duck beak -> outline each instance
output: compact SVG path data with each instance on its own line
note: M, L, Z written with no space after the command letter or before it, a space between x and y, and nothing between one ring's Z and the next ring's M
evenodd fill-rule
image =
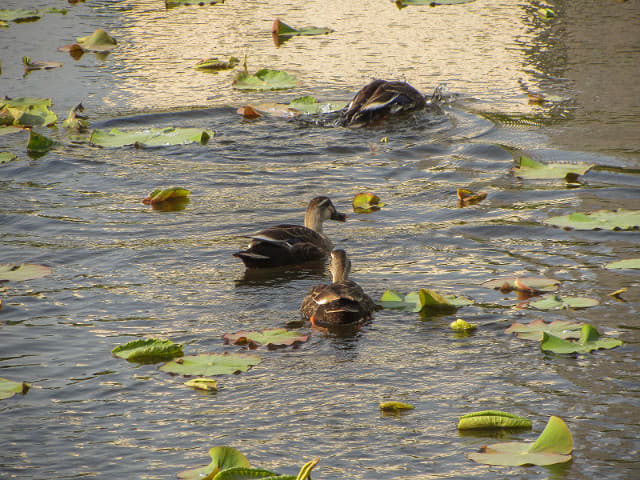
M347 217L348 216L344 213L341 213L336 211L331 215L330 219L342 222L345 222Z

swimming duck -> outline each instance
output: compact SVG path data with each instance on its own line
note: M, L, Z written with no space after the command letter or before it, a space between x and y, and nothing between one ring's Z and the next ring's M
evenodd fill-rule
M262 230L251 236L252 239L247 249L234 253L233 256L240 258L247 268L265 268L304 263L310 261L326 259L333 248L332 242L322 232L323 222L328 219L344 222L346 218L346 214L338 212L329 198L325 196L314 197L309 203L305 215L304 226L285 224L278 225Z
M393 115L404 112L409 112L425 108L427 104L425 98L413 87L407 83L399 81L374 80L359 91L344 111L339 122L341 126L370 126L378 123Z
M363 290L358 284L348 279L351 268L351 263L344 250L336 249L331 252L330 270L332 274L332 283L328 285L320 285L314 286L302 302L300 309L302 316L309 319L313 325L324 327L356 326L364 321L370 319L375 307L375 303Z

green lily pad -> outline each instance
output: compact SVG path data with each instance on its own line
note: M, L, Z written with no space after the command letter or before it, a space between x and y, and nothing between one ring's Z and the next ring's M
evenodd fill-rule
M25 56L23 59L23 63L25 71L29 72L35 70L44 70L62 67L64 63L52 61L32 61L29 57Z
M548 19L553 18L556 16L555 11L549 8L538 8L537 12L538 16L544 19Z
M156 189L149 195L143 199L143 203L149 205L155 205L162 202L173 199L186 198L190 193L190 191L186 189L178 187L172 187L164 189Z
M225 353L221 354L202 354L187 356L171 361L160 367L160 370L167 372L181 375L204 376L231 374L248 371L251 367L260 363L261 359L255 355L239 353Z
M292 27L282 22L276 18L273 23L272 28L272 34L279 36L295 36L318 35L327 34L333 32L333 30L328 28L320 28L311 26L298 29Z
M355 196L352 202L354 212L359 213L369 213L374 212L380 210L381 207L385 206L386 203L380 202L380 198L376 195L372 193L367 192L365 193L360 193Z
M9 398L13 396L17 393L26 394L30 387L26 382L17 382L3 378L0 378L0 400Z
M24 127L20 126L7 125L4 125L0 126L0 136L24 131L25 129Z
M531 293L539 293L556 291L560 283L558 280L550 278L540 277L504 277L506 278L494 279L482 283L481 285L488 288L499 289L504 293L507 293L513 290Z
M433 7L441 5L449 5L469 3L475 0L391 0L397 5L399 9L404 8L408 6L429 6Z
M285 106L290 109L294 109L300 112L308 114L324 114L334 112L341 110L346 106L348 102L317 102L313 96L305 96L294 99L289 105Z
M485 410L464 415L459 418L458 430L469 429L510 428L531 428L531 421L517 415L505 412L492 410Z
M563 420L556 416L552 416L544 430L535 442L508 442L495 444L485 447L479 452L469 454L468 457L475 462L490 465L515 466L530 465L538 465L542 466L568 462L572 459L573 441L571 433Z
M628 269L640 269L640 258L632 258L630 259L622 260L609 263L604 266L607 270Z
M177 357L183 356L182 344L176 344L170 340L161 340L153 338L140 339L129 342L127 344L116 347L112 350L112 354L117 357L133 362L153 363Z
M379 403L379 410L387 412L395 412L409 410L415 409L413 405L401 402L395 401L387 401Z
M630 230L640 228L640 210L629 210L619 209L616 211L609 211L603 210L590 213L582 213L578 212L567 215L551 217L544 221L544 223L563 228L579 230Z
M212 480L250 480L259 478L265 480L296 480L296 476L286 475L281 475L265 469L259 468L255 468L236 467L224 470L223 470L214 476Z
M42 9L17 9L13 10L5 9L0 9L0 21L8 22L11 21L18 23L38 20L45 14L57 13L66 15L67 11L66 9L59 9L52 7L48 8Z
M596 299L585 297L574 297L554 295L548 295L538 300L529 302L529 306L542 310L552 310L574 308L585 308L599 305L600 302Z
M224 0L208 0L204 1L200 0L165 0L165 5L167 9L182 6L186 6L195 5L202 6L207 4L212 5L219 3L224 3Z
M80 113L84 111L83 105L81 103L71 109L67 117L64 121L62 125L65 128L76 131L81 132L87 130L89 123L86 116L82 116Z
M37 153L43 154L49 151L54 145L55 141L51 139L32 130L31 129L29 140L27 146L27 152L39 154Z
M246 457L240 452L233 447L223 446L218 446L210 449L209 454L212 460L210 464L204 467L186 470L177 474L178 478L186 480L195 480L212 479L218 473L223 470L239 467L244 468L249 468L250 464Z
M40 278L48 275L52 272L51 268L42 265L23 263L19 266L8 263L6 264L0 264L0 282L5 281L22 281Z
M57 121L57 115L48 108L52 106L52 99L42 98L21 97L13 99L5 99L0 101L0 119L2 124L8 124L30 126L49 126L53 124Z
M520 156L518 165L511 169L513 174L520 178L529 179L562 179L566 178L568 174L579 175L584 175L594 165L583 163L577 163L573 164L563 163L542 163L525 156Z
M506 329L504 333L515 333L518 338L541 341L543 337L544 332L551 334L559 338L567 339L570 338L580 338L580 331L585 324L581 322L577 322L560 320L556 320L549 323L539 319L526 324L516 322Z
M218 391L218 384L217 380L209 378L195 378L185 382L185 385L199 390L208 391Z
M192 67L194 68L202 70L216 71L233 69L240 61L237 57L230 57L228 62L221 61L216 57L205 59L202 60Z
M296 331L288 330L284 328L274 328L258 331L241 331L234 333L227 333L223 336L225 343L231 343L237 345L246 345L250 348L254 349L259 345L265 345L270 349L274 349L280 347L288 346L306 342L309 336Z
M16 159L17 159L17 156L9 152L0 152L0 164L2 164L7 163Z
M91 35L83 37L77 38L77 42L85 51L102 52L108 52L114 49L117 45L117 41L112 37L103 29L100 28L95 30Z
M254 76L246 72L241 72L237 74L233 82L233 87L240 90L259 90L263 91L270 90L274 90L289 89L297 87L300 83L296 77L285 72L267 69L261 69Z
M418 292L410 292L406 296L392 290L388 290L384 292L379 302L384 308L398 309L415 312L419 312L425 309L444 311L454 310L459 307L473 304L473 300L466 297L451 295L441 295L429 289L422 289Z
M192 143L198 143L205 145L214 133L213 131L208 131L197 128L170 128L153 128L137 131L122 131L115 128L108 132L98 130L94 130L91 135L89 141L95 145L106 147L114 148L126 146L145 147L154 147L185 144Z
M452 330L457 331L470 331L476 329L476 325L470 323L462 319L456 319L455 321L451 322L449 326Z
M542 350L549 351L556 353L566 354L573 353L587 353L599 349L610 349L622 345L622 341L612 338L601 338L597 330L592 325L586 324L582 326L580 338L576 341L572 341L566 340L545 332L543 333L543 337L540 345Z

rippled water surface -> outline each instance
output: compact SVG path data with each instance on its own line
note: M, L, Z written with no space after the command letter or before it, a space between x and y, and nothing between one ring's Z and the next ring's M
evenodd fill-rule
M294 475L312 457L320 457L314 479L515 478L634 478L640 471L639 283L637 272L604 270L606 262L639 256L639 232L567 231L543 224L547 217L578 211L640 207L640 105L636 82L640 75L639 8L637 2L551 2L557 17L544 22L536 16L537 2L479 1L460 6L399 8L387 1L260 2L236 0L213 6L165 9L162 1L88 1L56 15L2 29L1 95L50 97L61 121L71 107L82 101L94 129L187 126L216 130L208 144L145 149L101 149L71 142L63 129L37 129L61 143L37 160L26 155L26 132L0 136L0 150L16 153L20 159L0 165L0 263L42 263L54 272L38 280L2 284L0 292L0 377L28 381L31 391L0 402L3 446L0 456L1 478L174 478L178 471L208 463L207 450L216 445L236 446L255 465ZM113 348L134 339L155 336L182 343L186 354L240 350L222 343L223 333L282 326L299 318L298 305L311 286L327 280L327 271L311 267L250 276L231 254L248 242L244 235L271 224L301 222L306 204L314 195L329 195L340 210L351 213L346 224L326 223L325 232L353 258L353 277L376 300L388 287L405 292L426 288L469 296L477 303L452 315L430 316L383 309L358 334L343 339L302 325L311 340L296 349L256 350L263 362L245 374L219 377L219 392L200 394L153 365L128 363L110 355ZM374 77L407 80L428 95L441 85L448 99L442 115L427 112L400 124L359 130L331 127L329 123L268 117L245 123L235 110L249 103L287 102L302 95L343 102ZM532 418L534 431L502 434L503 439L534 440L552 414L564 418L574 437L574 460L556 467L489 467L473 463L466 456L494 439L457 433L458 416L485 409L505 410ZM623 347L575 357L541 353L538 345L503 332L513 322L539 319L584 321L624 341ZM545 312L519 307L515 296L480 287L486 279L515 275L547 275L561 280L560 294L596 297L602 304L588 309ZM203 73L190 67L204 57L246 56L250 72L265 67L286 70L301 79L301 87L290 91L242 93L230 87L235 72ZM520 181L508 171L522 153L543 161L581 161L595 164L577 189L555 180ZM90 53L76 61L55 49L103 27L118 40L118 48L103 60ZM140 199L156 188L174 185L191 189L190 202L182 211L165 212L143 205ZM275 16L293 26L328 26L336 31L328 36L294 38L276 48L269 32ZM354 194L375 191L387 205L380 211L366 216L349 212ZM65 62L63 68L22 75L22 57ZM457 207L456 189L486 190L486 200L470 208ZM382 416L377 405L387 399L414 404L409 414ZM474 334L461 337L447 327L457 317L479 325ZM542 93L551 100L544 105L529 104L527 93ZM47 5L15 1L3 9ZM625 287L621 302L608 294Z

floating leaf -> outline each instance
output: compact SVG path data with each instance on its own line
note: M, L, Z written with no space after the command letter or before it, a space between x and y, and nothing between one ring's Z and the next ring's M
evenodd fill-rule
M78 131L84 131L89 127L89 123L86 117L79 114L85 110L81 103L76 106L72 108L69 112L67 119L63 122L62 126L68 129Z
M457 194L459 201L458 203L461 208L465 206L473 205L478 203L486 198L487 192L482 192L474 193L469 190L465 189L458 189Z
M260 69L255 75L251 75L246 72L241 72L237 74L233 82L233 87L240 90L273 90L290 89L298 86L299 82L296 77L285 72L267 69Z
M208 391L216 391L218 390L217 386L218 384L217 380L208 378L195 378L185 382L185 385L199 390Z
M414 409L414 406L406 403L395 401L387 401L379 403L379 410L386 412L395 412Z
M117 357L133 362L139 362L152 363L169 359L176 357L181 357L183 353L181 344L176 344L170 340L161 340L152 338L140 339L129 342L127 344L116 347L112 350L112 354Z
M0 164L2 164L7 163L16 159L17 159L17 156L11 153L7 152L0 152Z
M29 140L27 146L27 152L39 154L37 153L43 154L47 152L54 146L55 142L51 139L32 130L31 129Z
M31 386L25 382L17 382L3 378L0 378L0 400L6 399L12 397L17 393L26 394Z
M380 299L379 304L385 308L406 310L408 311L419 312L425 309L444 311L454 311L459 307L474 304L471 299L464 297L452 295L441 295L429 289L422 289L418 292L411 292L404 296L396 291L390 290L385 291Z
M97 130L93 131L89 140L93 144L104 147L120 147L125 146L148 147L152 147L198 143L205 145L208 141L210 137L214 135L214 131L208 131L197 128L153 128L137 131L122 131L115 128L108 132Z
M568 229L585 230L630 230L640 228L640 210L629 210L619 209L616 211L609 211L603 210L591 213L580 213L578 212L567 215L552 217L548 218L545 223Z
M544 19L547 19L555 17L555 11L549 8L539 8L537 11L538 16Z
M11 21L18 23L38 20L40 18L45 14L56 13L66 15L67 11L66 9L59 9L51 7L50 8L40 9L18 9L12 10L4 9L0 9L0 21L8 22Z
M272 34L278 36L291 36L314 35L318 35L327 34L333 32L333 30L328 28L320 28L311 26L298 29L292 27L282 22L276 18L273 23L272 28Z
M563 420L556 416L552 416L544 430L535 442L505 442L483 447L480 452L472 453L468 455L470 459L478 463L493 465L513 466L530 465L538 465L542 466L568 462L572 459L573 441L571 433Z
M35 70L48 69L58 68L63 66L63 63L59 62L51 61L39 61L33 62L29 57L25 56L23 60L24 67L27 72Z
M459 418L458 430L469 429L507 428L531 428L531 421L517 415L505 412L492 410L485 410L464 415Z
M165 5L167 9L182 6L196 5L201 6L208 4L210 5L214 5L218 3L224 3L224 0L208 0L204 1L200 0L165 0Z
M564 179L569 174L584 175L593 165L582 163L571 164L565 163L542 163L525 156L520 156L518 166L512 167L511 171L519 178L532 179Z
M558 280L550 278L540 277L504 277L506 278L494 279L483 282L481 285L488 288L499 289L503 293L507 293L513 290L520 291L524 291L530 293L540 293L556 291L560 283Z
M457 331L470 331L476 329L476 326L462 319L456 319L455 321L451 322L449 326L452 330Z
M294 345L306 342L309 336L296 331L291 331L284 328L274 328L258 331L241 331L234 333L228 333L223 336L225 343L232 343L236 345L246 345L253 350L259 345L265 345L270 349L274 349L280 347Z
M0 264L0 281L22 281L40 278L48 275L52 272L51 268L42 265L23 263L19 266L8 263L6 264Z
M229 374L248 371L251 367L260 363L261 359L256 355L237 353L224 353L222 354L203 354L187 356L171 361L159 368L160 370L181 375L206 376Z
M77 42L85 51L104 52L108 52L114 49L117 45L116 40L112 37L103 29L96 29L91 35L84 37L76 38Z
M54 124L57 120L57 115L48 108L52 106L52 101L47 98L39 98L22 97L13 99L5 99L0 101L0 118L4 124L8 124L30 126L38 125L39 126L48 126Z
M538 300L529 302L529 306L542 310L550 310L574 308L585 308L598 305L600 302L596 299L585 297L574 297L554 295L549 295Z
M623 269L640 269L640 258L630 258L632 259L627 259L613 262L609 263L604 266L605 268L610 270Z
M315 98L311 96L303 96L293 100L287 107L306 114L324 114L342 110L347 104L349 102L327 102L321 103L317 102Z
M171 199L186 198L190 193L190 191L186 189L178 187L172 187L164 189L158 189L154 190L151 194L144 198L142 202L147 205L154 205Z
M518 338L541 341L543 337L544 332L550 333L557 337L565 339L572 338L579 338L584 323L580 322L567 321L563 320L556 320L548 323L541 319L539 319L526 324L516 322L506 329L504 333L515 333Z
M429 6L433 7L441 5L449 5L469 3L475 0L392 0L397 6L400 9L404 8L408 6Z
M261 478L265 480L296 480L296 476L286 475L281 475L265 469L257 468L234 467L229 469L223 470L213 477L213 480L249 480Z
M216 57L205 59L202 60L192 67L194 68L202 70L216 71L233 69L240 61L237 57L230 57L228 62L221 61Z
M625 287L626 288L622 288L608 294L617 300L623 302L625 302L621 295L629 290Z
M201 468L186 470L177 474L178 478L186 480L195 480L212 479L218 473L223 470L239 467L245 468L249 468L250 464L244 455L233 447L223 446L218 446L210 449L209 454L212 460L210 464Z
M622 345L622 341L612 338L601 338L597 330L592 325L586 324L582 326L580 338L576 342L563 339L546 332L543 333L543 337L540 345L542 350L550 351L563 354L574 353L587 353L599 349L610 349Z
M381 202L379 197L372 193L366 192L368 193L360 193L355 196L352 202L354 212L359 213L369 213L377 211L386 204Z

